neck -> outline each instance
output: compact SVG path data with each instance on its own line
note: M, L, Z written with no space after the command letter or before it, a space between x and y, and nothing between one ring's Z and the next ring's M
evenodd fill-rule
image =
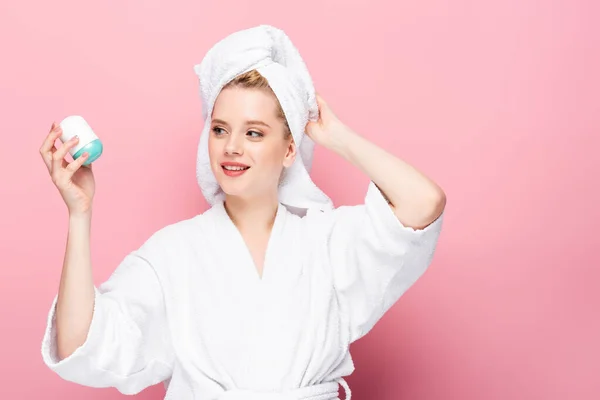
M226 195L224 205L226 211L234 224L241 230L255 230L271 229L273 225L279 204L277 194L274 196L250 199Z

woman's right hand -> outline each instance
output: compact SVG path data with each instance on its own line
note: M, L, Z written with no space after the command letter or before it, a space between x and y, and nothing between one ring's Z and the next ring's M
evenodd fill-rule
M86 214L91 212L92 208L92 203L95 190L95 182L91 166L91 164L82 168L83 163L88 159L89 154L85 153L77 159L69 163L64 159L69 149L76 145L78 141L77 136L64 143L58 150L55 145L55 141L61 136L62 131L59 125L53 123L50 131L39 150L43 160L47 167L53 182L59 191L71 215L78 214Z

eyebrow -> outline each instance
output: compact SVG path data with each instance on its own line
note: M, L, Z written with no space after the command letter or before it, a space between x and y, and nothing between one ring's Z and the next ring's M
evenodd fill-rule
M249 120L245 121L246 125L260 125L269 128L271 128L270 125L269 125L262 121L258 120ZM228 126L230 125L226 122L220 119L212 119L212 122Z

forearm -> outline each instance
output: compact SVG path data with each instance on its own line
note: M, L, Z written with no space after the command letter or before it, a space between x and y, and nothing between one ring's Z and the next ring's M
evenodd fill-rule
M91 229L91 213L82 215L70 215L68 235L64 261L60 282L56 313L56 322L58 355L62 359L67 357L85 342L88 332L93 313L94 303L94 289L91 259L90 243Z
M362 171L375 183L384 194L398 219L403 225L418 229L424 228L436 219L442 212L445 206L446 199L443 190L434 182L411 165L384 150L347 127L338 132L333 150Z

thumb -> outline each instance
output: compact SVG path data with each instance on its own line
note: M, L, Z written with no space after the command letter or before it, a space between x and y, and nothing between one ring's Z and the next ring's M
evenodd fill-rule
M337 118L337 117L329 105L323 98L322 96L317 93L316 94L316 98L319 110L319 114L321 122L322 121L328 121L332 118Z
M321 95L317 92L316 94L315 92L316 97L316 101L319 108L320 109L321 109L327 106L327 104Z
M310 137L312 137L313 133L315 128L318 127L318 121L311 121L309 120L306 125L305 128L305 133Z

